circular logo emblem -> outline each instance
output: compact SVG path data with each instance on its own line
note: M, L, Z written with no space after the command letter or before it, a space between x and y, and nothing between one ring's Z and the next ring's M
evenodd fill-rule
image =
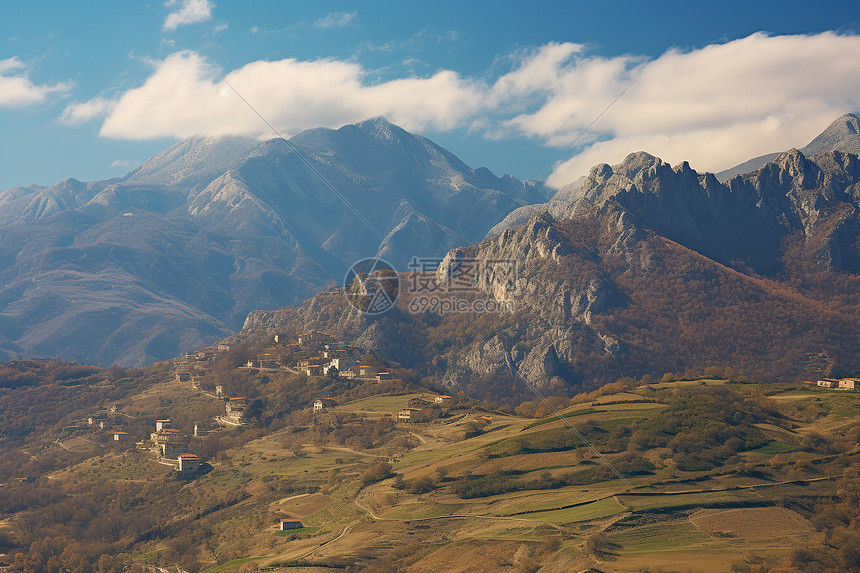
M400 284L399 276L393 266L385 260L378 258L367 258L357 262L347 271L343 284L345 294L349 303L358 310L369 315L376 315L384 313L394 306L399 294Z

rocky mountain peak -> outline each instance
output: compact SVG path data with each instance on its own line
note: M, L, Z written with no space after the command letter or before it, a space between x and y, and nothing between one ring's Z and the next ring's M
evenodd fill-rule
M839 117L835 120L820 134L801 150L808 156L832 150L854 153L860 153L860 119L855 115L850 113Z
M392 123L383 117L377 117L354 124L355 128L370 135L373 139L390 144L398 144L404 135L410 135L406 131Z

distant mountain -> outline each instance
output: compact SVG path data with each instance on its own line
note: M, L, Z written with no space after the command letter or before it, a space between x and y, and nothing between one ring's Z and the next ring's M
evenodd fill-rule
M841 151L860 155L860 122L856 115L848 113L833 121L822 133L817 136L807 145L799 149L804 155L809 156L828 151ZM773 161L780 153L776 152L763 155L746 161L738 165L716 174L717 179L724 183L735 176L754 171L769 162Z
M860 122L854 114L846 114L836 119L829 127L806 146L799 150L805 155L810 156L827 151L839 151L860 154ZM583 176L559 190L548 202L537 204L528 204L514 210L488 232L487 237L497 236L506 229L526 222L539 213L547 213L554 217L558 217L565 212L569 204L578 199L582 183L586 178ZM776 152L750 159L734 167L715 174L717 180L724 183L733 177L755 171L767 163L775 160L782 152Z
M469 167L451 153L423 137L409 133L381 118L333 130L315 128L288 140L276 139L261 142L243 138L194 138L175 145L145 162L123 179L85 183L70 179L48 188L34 186L6 189L0 198L0 357L47 356L101 363L144 364L198 348L240 327L249 311L298 303L327 285L340 282L347 269L360 258L380 255L403 270L412 256L441 256L453 247L477 238L517 196L522 203L546 200L540 187Z
M674 167L644 152L633 153L618 165L599 164L575 187L555 196L570 197L566 203L552 199L553 213L538 213L527 224L513 226L473 247L456 248L447 254L436 279L444 282L447 270L466 260L473 267L501 260L518 261L516 280L487 273L477 283L478 296L515 305L515 313L412 314L404 298L402 307L378 319L357 314L336 292L316 296L298 309L251 313L242 336L250 338L267 336L270 330L316 328L337 332L446 384L496 394L525 389L516 375L547 391L593 388L621 376L704 371L707 367L729 368L760 380L802 380L830 374L856 375L860 370L860 305L860 157L840 151L823 152L811 158L792 149L759 169L721 184L713 174L697 174L686 162Z

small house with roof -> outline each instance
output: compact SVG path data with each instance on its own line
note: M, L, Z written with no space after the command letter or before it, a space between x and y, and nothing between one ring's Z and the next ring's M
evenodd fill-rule
M199 458L197 455L189 453L182 453L177 456L178 466L178 472L185 474L190 474L197 473L199 469Z
M403 421L407 422L412 421L417 421L420 416L423 410L419 408L404 408L399 411L397 415L398 421Z
M240 414L244 412L246 406L246 402L244 397L232 397L227 401L226 406L226 412L229 414Z
M128 439L129 435L128 432L122 431L116 431L114 432L113 433L113 441L118 442L122 442Z
M818 387L833 388L837 388L839 385L839 380L835 379L830 379L824 378L826 379L820 379L816 382Z
M163 419L159 420L156 420L156 432L157 432L161 431L170 427L171 420L169 419Z
M323 364L322 368L323 370L323 374L328 374L329 370L333 368L340 372L343 363L341 358L331 358L328 362Z
M285 531L299 529L304 527L301 521L297 520L289 519L281 519L280 522L279 531Z
M183 453L186 447L184 443L179 441L171 440L173 441L168 441L162 444L161 449L162 457L167 458L177 459L179 455Z
M840 380L837 388L847 390L854 390L858 382L860 382L860 379L854 378L844 378Z
M336 406L335 400L328 398L324 398L315 400L313 407L313 411L316 412L322 411L326 409L332 408Z
M217 353L217 349L213 345L205 348L197 350L194 354L194 358L199 361L205 361L214 358Z

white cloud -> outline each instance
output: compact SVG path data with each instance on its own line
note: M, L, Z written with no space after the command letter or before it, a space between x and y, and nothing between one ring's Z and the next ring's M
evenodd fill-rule
M209 0L181 0L181 7L177 10L168 14L163 25L164 31L171 31L181 26L204 22L212 19L212 11L215 7L215 4ZM179 0L168 0L164 6L171 7L177 5Z
M68 105L64 110L60 118L60 122L69 125L78 125L86 122L98 117L107 115L114 108L115 102L100 96L84 102L74 102Z
M158 63L154 72L141 86L123 93L111 108L101 128L101 134L107 137L132 139L164 137L185 137L196 134L218 135L237 134L256 136L271 132L264 122L233 92L233 88L267 121L287 134L311 127L338 127L344 124L382 115L408 129L452 130L479 111L486 86L463 79L452 71L442 71L428 77L407 78L374 84L365 83L366 71L358 64L332 60L300 61L289 59L274 62L256 61L231 72L221 79L220 72L195 52L179 52ZM95 100L77 106L92 103L95 110L103 103Z
M350 24L357 16L357 12L331 12L324 17L316 21L314 25L319 28L335 28L344 27Z
M68 106L63 118L79 122L106 112L101 135L129 139L234 134L262 136L270 130L227 84L232 85L263 117L286 135L310 127L333 127L382 115L410 130L464 130L501 138L528 137L560 149L571 143L598 117L591 130L577 141L578 154L555 169L548 182L555 185L568 183L599 162L616 163L631 151L646 150L673 164L688 159L695 169L719 171L756 155L804 145L839 115L860 108L860 36L829 33L805 36L770 36L760 33L742 39L686 51L672 49L655 58L632 55L602 57L591 54L585 45L555 42L515 55L515 66L490 84L449 70L381 82L373 80L378 74L354 61L324 60L254 61L226 74L195 52L180 52L154 63L154 71L142 85L121 94L112 102L97 99ZM0 65L17 69L20 64L13 60ZM607 109L626 88L626 93Z
M618 163L630 151L645 150L673 164L687 159L696 169L718 171L758 155L805 144L840 114L860 109L860 60L853 56L860 52L860 36L826 33L810 36L769 36L761 32L739 40L688 51L670 50L653 60L627 56L606 59L587 55L578 45L547 45L493 85L494 97L500 101L525 99L539 95L541 103L502 122L501 132L509 136L517 134L540 138L551 146L565 146L574 140L627 86L629 90L601 117L579 143L597 142L557 168L548 181L559 186L586 172L596 162Z
M13 57L4 60L0 60L0 74L3 74L17 70L24 69L27 67L18 57Z
M37 85L30 80L27 74L28 66L17 57L0 60L0 108L10 108L23 107L44 102L51 93L67 93L72 87L70 83L59 83L51 85Z
M109 168L126 168L131 166L132 162L128 160L123 160L119 159L114 161L110 164Z

